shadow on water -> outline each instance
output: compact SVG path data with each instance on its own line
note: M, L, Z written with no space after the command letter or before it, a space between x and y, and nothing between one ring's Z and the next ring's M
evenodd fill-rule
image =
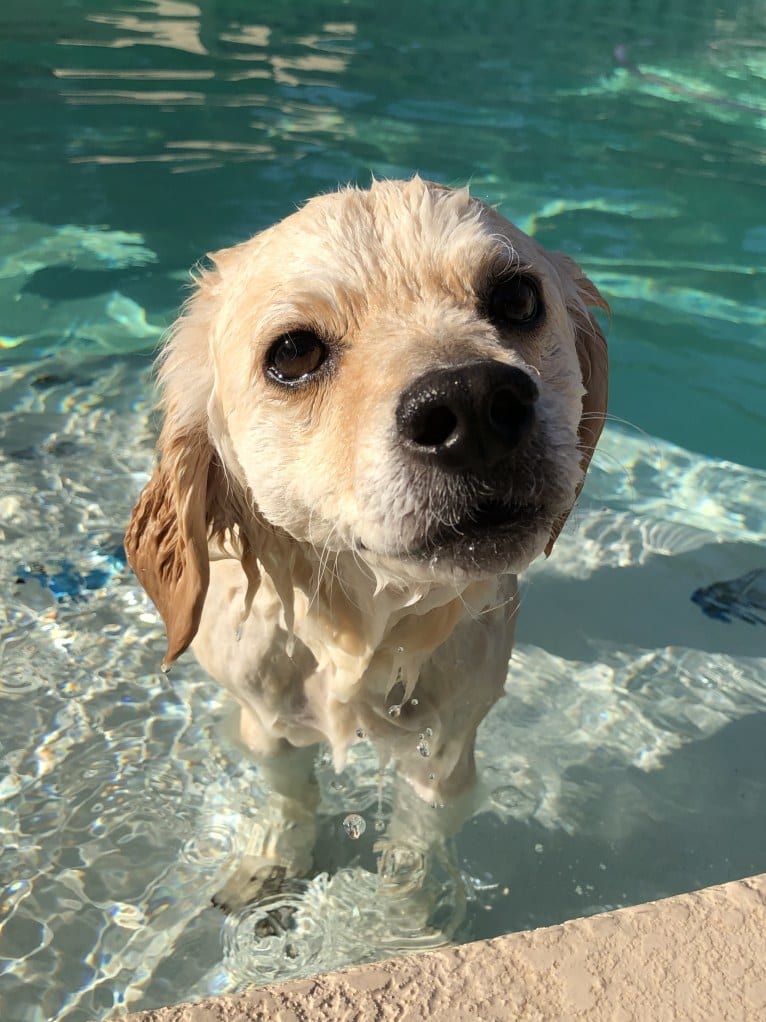
M766 871L766 713L760 711L728 724L709 737L694 741L669 754L657 769L646 772L596 750L588 762L566 772L561 797L573 822L572 830L548 829L536 822L501 821L489 814L477 816L459 837L460 852L476 874L486 873L498 887L489 898L471 908L468 925L474 938L494 936L501 932L554 924L568 918L681 893ZM498 868L497 847L504 847L505 868Z
M709 542L693 550L668 555L649 555L643 564L597 567L586 580L550 574L538 574L525 590L519 629L521 639L568 659L588 661L597 649L687 649L745 657L761 657L766 651L766 631L737 616L730 620L712 620L692 598L697 590L752 569L756 555L753 544Z

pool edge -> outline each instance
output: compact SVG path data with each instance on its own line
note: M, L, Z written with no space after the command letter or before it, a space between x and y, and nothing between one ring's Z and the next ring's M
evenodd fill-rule
M766 1017L766 873L753 877L552 926L445 949L340 970L305 979L250 989L244 993L140 1012L127 1017L130 1022L300 1022L307 1020L342 1022L439 1020L587 1019L591 1022L610 1019L741 1020Z

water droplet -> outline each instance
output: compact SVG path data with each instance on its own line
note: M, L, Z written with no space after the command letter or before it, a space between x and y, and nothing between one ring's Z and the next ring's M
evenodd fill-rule
M426 758L430 756L431 752L430 743L424 738L426 737L421 737L421 739L416 746L418 753L422 756Z
M389 716L395 719L399 717L401 713L402 708L400 704L394 704L388 708L388 712Z
M540 843L536 843L534 847L534 851L538 854L542 853L544 849L543 845Z
M433 780L435 779L435 775L432 771L431 773L429 773L428 778L429 780Z
M366 732L362 727L358 727L355 732L356 736L360 740L366 738Z
M417 698L413 697L410 701L410 703L412 707L416 707L419 705L419 701Z
M351 839L356 840L360 838L366 829L366 823L362 816L353 813L346 816L343 822L343 827L346 834Z
M402 654L406 651L405 650L403 646L400 645L396 647L396 650L397 654Z
M377 833L382 833L385 829L385 821L379 818L374 821L374 828Z

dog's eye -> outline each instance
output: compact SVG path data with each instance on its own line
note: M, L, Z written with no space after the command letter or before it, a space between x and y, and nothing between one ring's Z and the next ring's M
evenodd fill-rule
M322 365L327 356L327 347L318 335L309 330L299 330L282 335L272 346L267 357L266 368L267 372L272 378L284 383L293 383L311 375Z
M520 275L516 275L496 284L489 296L487 307L488 318L498 327L518 325L528 325L538 320L542 312L542 304L537 286L530 278Z

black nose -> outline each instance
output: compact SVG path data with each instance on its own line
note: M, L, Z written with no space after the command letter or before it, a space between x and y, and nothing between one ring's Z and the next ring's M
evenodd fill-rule
M509 455L529 432L534 422L534 405L538 396L537 386L526 372L491 359L451 368L431 371L416 379L401 396L396 413L400 438L407 449L421 458L450 471L491 466Z

